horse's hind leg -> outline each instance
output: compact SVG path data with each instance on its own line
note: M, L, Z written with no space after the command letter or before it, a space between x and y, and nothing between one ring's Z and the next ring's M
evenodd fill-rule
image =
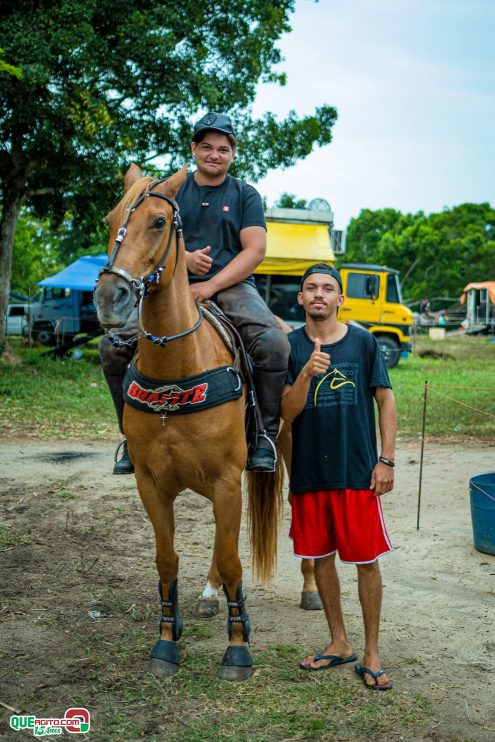
M244 606L244 597L242 589L242 569L238 553L238 544L242 502L240 482L237 487L237 493L231 489L223 495L216 491L214 499L214 509L216 524L215 547L215 559L226 596L229 616L227 626L230 643L224 655L218 676L228 680L244 680L252 676L253 661L248 648L250 628L249 618Z
M323 607L316 583L314 568L314 559L302 559L301 563L301 570L303 578L303 585L301 595L300 608L307 610L321 610ZM277 444L280 451L288 473L290 475L292 459L292 441L291 424L284 422L282 425L277 438Z
M300 608L307 610L322 610L323 607L316 583L314 568L314 559L305 559L303 558L301 562L301 570L303 577L303 587L301 597Z
M219 601L218 594L222 586L222 579L219 573L216 563L215 553L213 553L212 561L210 567L205 588L197 600L193 610L195 616L201 618L210 618L218 614L219 610Z
M173 498L161 499L154 490L144 493L140 482L140 495L154 528L156 547L156 564L159 575L159 581L158 586L162 611L160 619L160 638L153 648L147 665L146 670L157 677L165 677L173 674L178 670L179 660L177 642L182 632L182 619L179 612L177 575L178 571L178 557L174 549L173 541L174 527Z

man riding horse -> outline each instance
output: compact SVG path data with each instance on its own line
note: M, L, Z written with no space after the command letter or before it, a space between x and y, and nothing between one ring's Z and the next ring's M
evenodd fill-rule
M237 142L230 118L226 114L209 112L194 125L191 148L197 169L188 175L177 195L186 247L186 259L191 291L195 299L201 302L212 298L236 327L253 362L253 377L264 429L258 437L257 447L250 451L246 467L250 471L275 471L277 460L275 441L279 427L281 395L286 376L289 348L286 337L257 291L252 273L264 258L266 249L266 226L261 198L252 186L227 174L235 156ZM122 384L126 369L135 352L137 328L129 325L126 329L128 340L125 344L114 345L108 336L103 337L99 347L104 373L112 395L121 431L124 405ZM128 474L134 471L124 440L122 457L114 465L114 474ZM120 337L126 334L119 330Z

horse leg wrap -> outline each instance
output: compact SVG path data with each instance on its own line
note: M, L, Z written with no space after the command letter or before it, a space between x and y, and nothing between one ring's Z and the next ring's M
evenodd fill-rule
M253 660L248 649L244 644L239 646L228 646L221 663L224 666L247 667L253 667Z
M159 640L152 649L150 656L153 659L157 659L177 665L179 665L178 645L173 641Z
M173 639L174 642L181 638L183 626L183 621L179 611L178 594L178 581L177 578L170 584L169 591L169 600L163 600L163 593L160 579L158 583L158 586L160 597L161 608L167 608L172 610L172 615L164 615L163 610L160 618L160 622L168 623L172 625Z
M223 585L223 589L226 596L229 615L227 622L227 627L229 639L230 641L232 638L232 625L235 623L242 623L243 635L243 640L249 643L250 625L249 617L244 605L246 598L242 591L242 580L238 586L236 592L236 601L231 601L224 583ZM233 609L239 609L239 615L233 615Z

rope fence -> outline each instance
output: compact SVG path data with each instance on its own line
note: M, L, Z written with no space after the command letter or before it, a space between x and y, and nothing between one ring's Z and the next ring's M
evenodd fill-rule
M488 417L495 418L495 414L475 407L436 390L441 389L455 389L485 391L495 391L495 387L474 387L450 385L437 385L429 384L427 380L424 382L422 432L421 439L421 451L417 511L417 530L419 530L423 471L424 453L426 438L426 428L427 410L428 392L435 394L448 400L479 413ZM473 485L490 499L495 501L495 498L478 486L479 485Z

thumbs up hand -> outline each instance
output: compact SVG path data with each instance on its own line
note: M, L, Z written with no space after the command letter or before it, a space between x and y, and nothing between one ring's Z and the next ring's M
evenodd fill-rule
M321 351L321 343L319 339L315 337L315 344L314 349L310 357L303 370L306 376L310 378L323 374L329 369L331 359L329 354Z
M211 248L210 244L202 249L191 252L186 252L186 257L187 267L190 273L194 275L204 275L210 271L213 261L209 254Z

